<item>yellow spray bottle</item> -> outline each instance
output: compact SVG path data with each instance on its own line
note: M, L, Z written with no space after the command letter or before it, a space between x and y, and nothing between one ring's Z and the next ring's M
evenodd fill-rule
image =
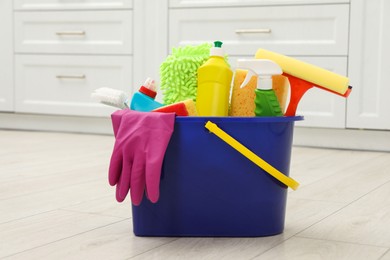
M224 59L224 52L222 48L222 42L216 41L210 51L210 57L198 70L198 81L196 105L199 116L228 116L230 90L233 73L229 66Z

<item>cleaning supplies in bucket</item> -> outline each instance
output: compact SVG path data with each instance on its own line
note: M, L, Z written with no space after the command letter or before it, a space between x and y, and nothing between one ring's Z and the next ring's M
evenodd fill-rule
M130 109L138 111L147 112L163 106L164 105L156 101L155 100L156 94L157 96L155 81L148 77L144 84L140 88L138 92L134 93L130 105Z
M262 59L254 59L250 60L244 59L238 59L238 67L248 70L247 74L244 81L239 88L245 87L247 83L251 80L252 76L257 76L257 88L255 91L256 96L255 101L256 106L255 111L255 116L282 116L283 114L279 102L275 93L272 87L272 76L282 74L281 68L274 62L270 60Z
M198 82L196 103L198 114L201 116L228 116L229 102L230 90L233 73L229 66L224 59L224 52L222 48L222 42L216 41L210 51L210 57L198 70Z
M287 186L295 190L299 184L289 176L290 161L294 122L304 118L299 116L282 116L284 111L288 79L282 73L290 78L292 93L287 115L295 114L296 105L310 84L319 85L346 97L351 92L344 79L316 69L309 70L314 76L306 77L306 65L266 52L258 52L258 60L244 60L239 62L239 67L247 70L237 70L234 83L239 91L241 84L248 95L247 104L237 104L250 108L250 117L227 117L232 73L221 50L222 42L216 42L209 58L196 53L199 49L188 46L183 47L185 55L170 56L161 66L163 85L169 86L163 94L164 104L147 112L139 112L128 109L120 110L111 115L116 140L109 167L109 183L116 186L116 198L120 203L131 191L133 230L135 235L146 236L267 236L283 232L286 206ZM196 115L196 109L201 117L184 117L175 115ZM326 77L316 82L317 77ZM231 112L235 104L232 99ZM135 94L134 103L139 98ZM275 88L276 84L284 88ZM212 134L204 130L205 126Z

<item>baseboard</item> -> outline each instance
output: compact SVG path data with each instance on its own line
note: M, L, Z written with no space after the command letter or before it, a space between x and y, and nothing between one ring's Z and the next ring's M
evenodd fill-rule
M352 129L336 129L320 128L300 127L296 127L294 131L294 145L301 146L320 147L342 149L364 150L381 151L390 151L390 131L384 131Z
M83 133L106 134L112 134L112 127L110 117L84 117L66 116L46 115L11 113L0 113L0 129L10 129L25 130L44 131L67 132Z

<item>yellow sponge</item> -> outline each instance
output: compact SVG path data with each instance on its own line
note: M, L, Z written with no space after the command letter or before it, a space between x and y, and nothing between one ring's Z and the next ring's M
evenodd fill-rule
M183 102L185 105L188 112L188 115L191 116L196 116L198 115L195 102L193 100L189 99L185 100Z
M197 116L197 112L195 102L190 99L186 99L188 100L180 101L175 103L160 107L156 109L152 110L152 112L157 112L168 113L172 112L176 113L177 116Z
M253 76L248 83L244 88L240 88L240 87L246 76L248 70L237 69L235 72L233 84L231 102L229 116L255 116L255 103L254 101L256 96L255 94L255 90L257 86L257 77Z
M255 91L257 87L257 77L253 76L245 87L241 88L240 87L245 78L247 74L247 70L237 69L234 78L230 109L229 116L237 116L248 117L255 116L255 97L256 99ZM285 110L287 97L289 89L289 83L287 77L280 75L276 75L272 77L273 81L273 88L280 104L282 112L286 111Z

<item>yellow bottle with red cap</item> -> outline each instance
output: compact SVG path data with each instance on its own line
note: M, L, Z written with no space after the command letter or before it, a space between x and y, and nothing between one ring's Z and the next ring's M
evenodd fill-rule
M229 100L231 84L233 73L229 66L226 62L224 56L224 52L222 48L222 42L216 41L210 51L210 57L198 70L198 80L196 104L197 110L199 116L228 116Z

